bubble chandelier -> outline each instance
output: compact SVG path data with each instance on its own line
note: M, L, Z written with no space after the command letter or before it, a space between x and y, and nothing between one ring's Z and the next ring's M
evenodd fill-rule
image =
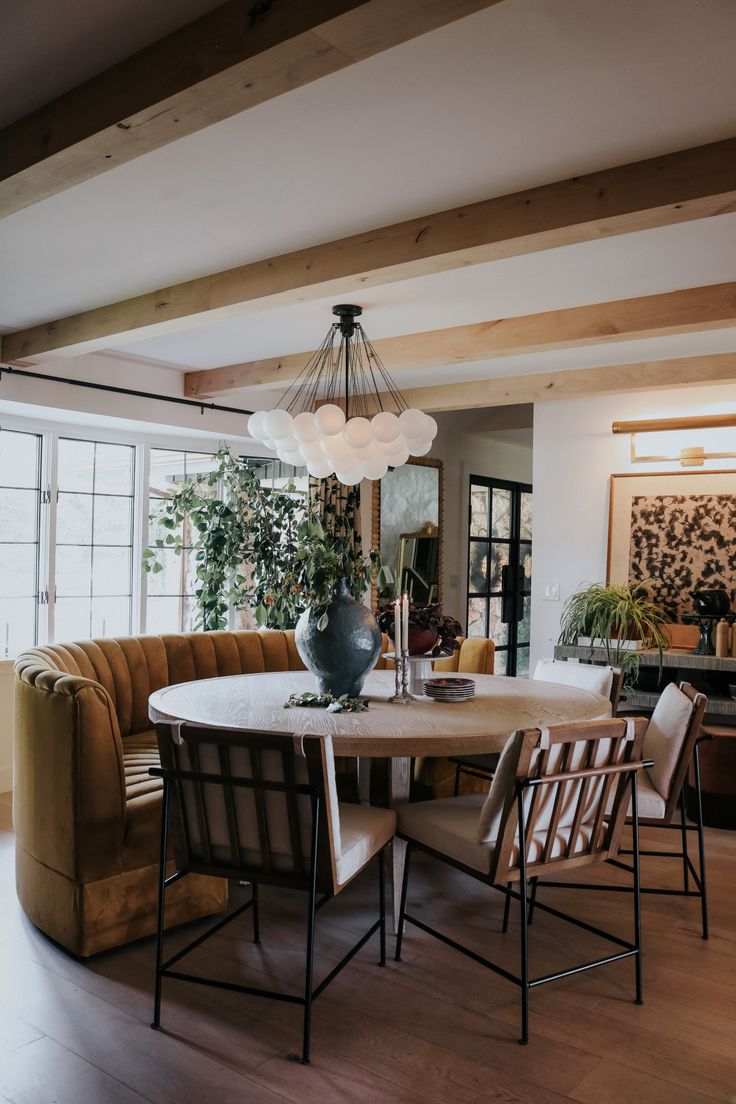
M249 435L277 453L280 460L295 467L305 466L311 476L322 479L334 474L340 482L350 487L363 479L380 480L390 468L401 466L412 457L427 455L438 429L436 420L417 409L409 408L357 319L362 315L362 307L341 303L332 308L337 319L323 341L275 409L257 411L248 418ZM395 410L383 408L387 400Z

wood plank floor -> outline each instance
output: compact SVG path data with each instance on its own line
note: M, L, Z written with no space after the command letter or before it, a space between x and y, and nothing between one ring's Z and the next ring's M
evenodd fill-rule
M707 832L712 921L710 942L700 939L697 901L649 896L644 899L645 1005L633 1005L633 966L618 963L531 993L531 1045L518 1046L518 997L515 987L412 928L406 937L404 963L377 967L377 944L369 944L315 1005L312 1066L304 1068L294 1059L300 1044L300 1008L233 994L165 982L161 1033L150 1031L153 945L151 939L80 963L67 956L31 926L15 899L10 797L0 794L0 1101L15 1104L210 1104L284 1104L427 1104L553 1104L571 1100L591 1104L735 1104L736 1084L736 833ZM191 968L272 987L301 984L304 901L292 894L263 890L262 945L255 947L238 921L191 957ZM417 858L412 886L413 911L503 964L516 970L518 925L501 935L502 899L445 867ZM323 975L372 919L377 886L366 876L319 914L317 976ZM531 932L532 970L541 974L594 956L605 948L595 938L538 913ZM629 895L545 890L542 898L625 936L631 931ZM678 862L648 859L646 876L660 884L680 873ZM171 936L171 947L190 939L201 924Z

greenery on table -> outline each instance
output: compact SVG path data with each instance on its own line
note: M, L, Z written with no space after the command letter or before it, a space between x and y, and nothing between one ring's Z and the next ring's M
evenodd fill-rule
M293 693L284 705L285 709L296 707L324 708L331 713L344 712L356 713L367 711L370 703L366 698L343 695L336 697L329 693L305 692L299 695Z
M263 483L258 468L246 458L235 456L224 445L215 453L216 468L182 482L151 516L153 539L144 553L144 569L155 574L163 571L163 552L168 549L181 556L185 548L184 527L191 526L196 578L195 597L198 613L196 627L207 630L227 628L227 610L252 605L258 627L293 628L304 609L310 608L319 619L320 629L327 625L326 607L333 600L339 579L345 577L353 596L359 599L381 570L379 552L363 555L355 525L359 496L353 491L342 506L317 486L307 499L292 483L275 488Z
M611 585L594 584L579 590L570 597L563 609L559 644L577 645L580 637L590 637L591 654L596 646L604 648L609 665L620 667L625 672L627 687L635 684L639 669L641 658L638 652L625 646L626 641L641 640L646 648L658 648L660 676L662 669L662 653L669 643L664 628L667 622L662 608L652 601L645 585Z

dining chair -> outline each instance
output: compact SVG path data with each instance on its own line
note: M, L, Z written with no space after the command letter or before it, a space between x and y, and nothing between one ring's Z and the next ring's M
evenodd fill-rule
M149 770L152 775L163 779L163 795L153 1028L160 1026L162 980L168 978L299 1004L304 1007L302 1062L309 1063L312 1002L377 931L380 939L380 966L385 964L385 884L383 851L394 834L396 820L393 810L337 803L332 738L251 731L228 731L176 722L156 725L162 767ZM302 995L222 981L173 969L184 957L247 910L252 911L254 943L260 942L259 887L267 884L308 894L304 986ZM175 954L163 960L166 888L190 873L201 873L252 884L251 898ZM355 878L377 856L379 881L379 917L339 962L315 987L313 969L316 913ZM176 870L167 875L170 836Z
M687 682L668 684L658 699L644 736L644 757L653 762L638 779L638 826L679 831L681 835L681 851L639 850L640 856L682 859L683 889L642 886L641 893L668 896L698 897L701 903L702 938L707 940L709 935L706 870L699 751L700 743L710 738L701 728L708 699ZM692 767L696 819L693 825L687 823L685 790L689 771ZM629 885L575 883L575 888L624 892L629 891ZM697 833L698 847L698 871L694 866L688 851L688 834L691 830ZM617 858L611 858L612 864L630 872L631 867ZM630 856L631 850L621 849L620 854ZM690 890L690 878L696 888ZM679 824L675 819L679 810Z
M397 836L407 844L395 958L401 960L404 922L411 924L521 987L521 1043L528 1043L529 991L538 986L623 959L635 958L635 1003L642 1003L637 802L637 779L645 765L641 757L645 722L630 718L563 725L515 732L507 741L487 796L471 794L402 806L399 811ZM627 940L538 901L537 908L612 943L616 950L607 956L537 977L529 977L529 892L542 878L596 864L616 855L629 801L633 810L633 940ZM516 974L444 934L406 910L411 854L418 849L504 894L507 907L514 899L520 903L520 974ZM505 909L504 932L509 918Z
M610 698L612 710L612 716L616 715L624 683L624 673L620 668L582 663L545 659L540 659L536 665L533 677L534 681L544 681L577 687ZM486 753L488 754L457 756L450 758L450 762L456 766L454 789L454 796L458 795L461 775L463 774L489 782L497 768L500 753Z

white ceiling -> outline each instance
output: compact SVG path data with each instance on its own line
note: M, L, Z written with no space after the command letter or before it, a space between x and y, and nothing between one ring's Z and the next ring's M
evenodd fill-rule
M0 221L0 328L20 328L203 274L429 212L736 134L736 3L732 0L506 0L498 5L199 132ZM371 289L360 297L372 338L736 279L736 214L579 245ZM208 367L313 348L329 324L331 300L253 313L242 318L126 346L130 353L182 367ZM418 383L603 363L735 348L731 334L725 332L538 355L422 374ZM106 63L152 35L142 0L106 0L77 21L79 35L92 23ZM49 23L33 51L23 45L22 15L15 14L11 82L0 66L0 104L8 83L17 85L14 104L29 104L39 71L53 68L53 7L31 0L27 11ZM57 42L57 82L90 74L70 65L68 40ZM214 5L188 0L185 18ZM91 54L90 38L79 42L82 57Z

